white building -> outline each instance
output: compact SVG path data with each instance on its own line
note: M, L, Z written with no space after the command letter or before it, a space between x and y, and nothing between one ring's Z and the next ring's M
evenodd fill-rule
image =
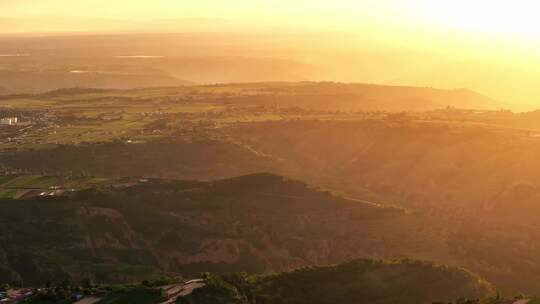
M1 118L0 120L0 124L3 125L16 125L18 121L18 118L16 117L7 117L5 118Z

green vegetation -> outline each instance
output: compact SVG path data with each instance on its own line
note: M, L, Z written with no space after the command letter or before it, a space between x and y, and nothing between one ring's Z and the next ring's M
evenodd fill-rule
M457 265L470 269L497 284L505 295L519 293L540 294L540 256L538 224L540 130L538 112L514 114L508 111L482 111L445 107L463 102L482 106L492 101L467 90L443 91L431 89L306 82L302 83L260 83L115 90L77 88L57 90L46 94L0 97L0 110L4 116L19 116L21 125L0 127L0 239L0 282L43 281L52 276L78 278L88 274L98 281L119 282L153 278L164 273L182 273L247 271L254 273L283 270L298 266L335 263L361 257L393 258L410 257ZM217 182L180 182L175 180L216 180L257 173L266 172L292 177L321 188L314 188L261 174ZM400 112L405 109L430 110L423 112ZM328 195L322 188L341 196Z
M136 143L116 142L78 145L27 151L20 151L8 152L0 156L0 161L9 167L6 171L15 171L10 168L31 168L31 172L44 173L52 175L123 177L137 176L156 177L171 177L187 179L215 179L267 171L271 168L272 160L259 156L242 146L215 140L208 140L189 142L175 140L173 141L157 141L146 143Z
M19 277L28 284L44 282L51 278L69 278L80 280L84 276L93 278L96 282L123 282L157 277L166 271L190 275L205 271L222 272L245 271L259 273L295 264L302 260L306 266L314 257L314 248L327 244L328 240L335 238L335 228L346 232L346 237L335 240L361 246L370 244L368 228L399 217L408 217L402 209L380 207L376 205L341 198L308 187L300 182L269 174L259 174L212 182L202 182L152 179L140 181L136 179L106 180L91 187L59 195L0 200L0 280L5 283ZM319 258L330 262L349 252L329 252ZM352 237L362 230L367 231L357 237ZM12 180L24 180L22 176Z
M222 303L251 303L272 304L291 303L304 304L365 303L420 304L443 300L448 301L461 297L484 299L495 294L492 286L469 272L456 268L437 266L429 263L406 260L392 262L369 260L357 260L347 263L334 266L304 268L299 270L271 275L249 277L241 274L220 276L208 275L206 279L207 286L196 290L180 303L195 303L199 304Z
M167 300L179 304L275 304L290 303L323 304L344 303L413 304L448 303L457 298L457 304L509 304L514 303L495 296L494 288L490 284L470 272L458 268L436 265L432 263L409 260L391 261L362 259L336 265L301 268L293 271L263 275L249 275L245 273L236 273L222 274L204 273L201 279L186 282L177 277L165 277L141 283L113 285L94 284L85 278L79 285L66 280L57 284L49 284L37 292L25 302L33 304L59 304L70 303L83 297L98 299L98 304L157 304Z
M126 292L121 292L113 293L109 295L102 300L97 303L99 304L153 304L160 303L163 298L164 300L164 295L161 289L153 289L147 288L140 287L132 289Z
M134 303L145 304L156 304L162 302L167 296L164 287L170 284L182 284L183 279L179 277L162 277L157 279L149 281L144 281L140 284L122 284L114 285L94 284L91 280L87 278L78 283L76 283L66 280L60 283L52 283L48 282L45 287L34 290L33 295L25 301L25 303L36 304L65 304L72 303L85 297L97 299L99 304L130 304Z

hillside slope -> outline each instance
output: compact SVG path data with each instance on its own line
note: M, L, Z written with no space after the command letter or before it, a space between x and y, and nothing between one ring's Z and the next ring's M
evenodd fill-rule
M100 185L88 188L85 182L85 189L56 196L31 196L24 199L1 199L0 207L0 281L17 282L22 279L29 284L43 282L51 278L71 277L75 279L90 276L99 281L117 281L136 280L169 272L187 274L196 274L203 271L227 272L238 271L260 273L313 264L337 262L357 257L376 256L392 257L398 249L402 253L422 251L429 252L433 244L420 245L415 239L413 219L401 209L383 207L364 202L349 200L307 187L303 183L268 174L259 174L212 182L197 182L166 180L136 180L102 181Z
M397 111L423 111L443 108L448 106L464 108L497 109L501 106L494 100L486 96L467 89L446 90L430 88L380 85L357 83L309 82L267 82L265 83L228 84L194 88L200 91L214 91L221 94L216 101L247 105L261 105L285 107L297 107L306 109L328 111L372 111L376 110Z
M483 95L467 89L445 90L432 88L380 85L356 83L347 84L343 83L327 83L304 82L300 83L285 83L253 84L260 87L261 93L255 96L250 96L244 99L249 103L276 104L280 106L293 106L314 109L334 111L338 110L347 111L378 110L401 111L423 111L450 106L464 108L474 108L491 109L500 107L497 102Z
M248 149L228 142L207 139L194 141L175 140L169 141L157 141L139 144L131 144L119 141L93 144L66 145L35 150L19 151L10 151L0 155L0 162L14 168L32 168L33 171L53 173L54 175L85 172L94 176L117 177L136 176L207 180L217 179L269 171L278 164L273 159L254 153Z
M288 303L307 304L364 303L391 304L426 304L438 301L451 301L461 298L481 299L494 295L494 288L479 277L461 269L434 265L430 263L407 260L401 261L355 260L347 263L333 266L314 267L299 269L294 271L264 276L247 277L229 275L221 277L211 276L206 280L207 285L194 291L190 296L181 299L180 303L244 303L277 304Z
M540 183L540 163L537 156L540 151L540 144L535 131L496 127L486 124L404 120L328 121L279 122L244 125L231 129L229 133L244 137L245 144L260 152L283 160L283 167L287 167L291 175L314 184L323 184L356 196L361 196L368 189L380 197L437 218L446 231L441 237L446 240L451 256L461 261L460 265L479 273L498 285L507 287L514 292L522 290L534 293L540 288L532 279L540 273L539 247L540 233L537 219L540 209L538 202ZM526 267L521 261L527 261ZM445 262L447 257L440 257Z
M354 112L359 111L425 111L451 107L479 109L498 109L502 106L496 101L479 93L466 89L449 90L421 87L394 86L356 83L310 82L282 82L228 83L208 85L191 85L187 82L179 80L185 78L175 78L164 72L143 69L127 73L112 72L103 74L89 73L72 73L68 71L20 72L0 71L0 80L5 79L2 84L11 92L36 93L68 87L88 87L118 89L167 86L167 88L150 88L102 92L99 96L103 98L116 99L116 102L122 102L128 96L135 100L144 98L161 99L162 102L172 100L205 102L217 105L262 106L285 108L300 108L310 110L335 112L340 111ZM57 101L70 100L84 100L88 98L85 94L66 94ZM46 100L54 96L45 95L25 96L29 99ZM36 79L27 83L21 79Z

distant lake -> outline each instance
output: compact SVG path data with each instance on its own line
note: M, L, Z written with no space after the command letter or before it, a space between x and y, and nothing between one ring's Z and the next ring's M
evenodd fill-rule
M115 58L128 58L141 59L158 58L162 58L165 56L149 55L122 55L120 56L115 56Z
M0 54L0 57L28 57L31 55L29 54Z

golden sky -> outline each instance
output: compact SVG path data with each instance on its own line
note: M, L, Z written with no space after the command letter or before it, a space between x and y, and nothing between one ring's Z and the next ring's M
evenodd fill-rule
M253 32L262 29L309 31L342 32L355 38L340 47L350 48L351 52L366 46L366 41L377 42L393 49L437 54L455 62L474 62L499 73L509 70L515 75L522 75L527 82L534 82L540 69L540 19L537 15L540 10L540 1L528 0L503 1L499 0L283 0L71 0L0 0L0 33L99 31L165 31L169 32L200 31L246 31ZM505 100L513 98L530 101L540 97L540 93L520 89L520 96L510 85L502 89L498 81L509 81L501 75L499 80L490 77L490 84L479 79L471 79L462 83ZM438 80L443 85L461 84L451 80L458 76L455 71ZM480 75L482 69L473 68Z
M529 0L499 1L495 0L455 0L451 1L433 0L247 0L72 0L0 0L0 8L3 18L22 18L43 17L75 19L88 18L136 20L179 18L214 18L236 20L239 24L294 25L308 27L330 27L343 29L370 23L381 26L418 26L429 30L449 29L482 32L486 33L509 34L536 39L540 33L540 22L537 17L540 6L537 1Z
M407 46L443 51L449 47L455 48L452 44L462 45L459 50L469 52L471 48L486 48L486 43L500 51L540 51L540 18L536 17L540 9L540 2L531 0L500 1L494 0L326 0L116 0L0 0L0 32L15 32L141 30L150 26L149 30L158 30L164 19L169 21L164 31L205 31L205 27L198 28L185 24L184 19L215 19L213 30L219 30L219 22L225 29L246 30L267 27L310 30L343 31ZM156 20L154 27L148 24Z
M477 55L484 56L482 49L491 48L490 55L500 54L507 56L504 52L518 50L529 54L540 50L540 19L536 16L540 10L540 2L532 0L501 1L497 0L285 0L92 0L0 0L0 32L95 31L120 30L178 31L231 30L252 30L256 28L291 28L305 30L342 31L394 44L432 51L445 52L449 47L451 52L468 52L475 50ZM186 19L207 20L206 24L202 21L196 23L185 22Z

